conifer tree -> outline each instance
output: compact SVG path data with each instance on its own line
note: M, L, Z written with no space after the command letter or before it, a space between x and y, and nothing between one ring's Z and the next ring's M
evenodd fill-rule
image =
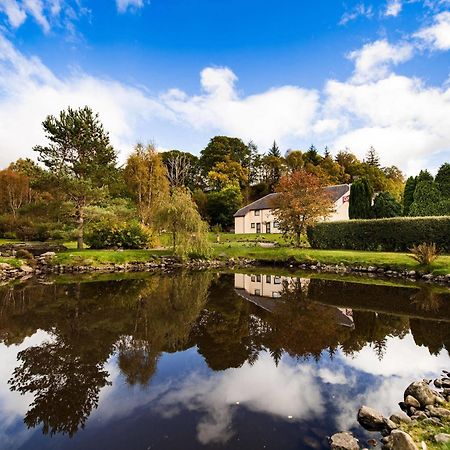
M409 215L410 207L414 200L414 192L416 188L417 182L417 178L412 176L407 179L404 190L403 201L403 213L404 217Z
M349 211L349 215L350 219L367 219L371 217L372 201L373 191L367 179L363 178L357 180L352 184L350 192Z
M375 167L380 167L380 164L379 157L374 147L372 146L371 146L367 154L365 163L366 162L369 165Z

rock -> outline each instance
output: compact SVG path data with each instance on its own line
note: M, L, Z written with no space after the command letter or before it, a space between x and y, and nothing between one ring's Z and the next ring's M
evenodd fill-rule
M55 257L56 255L56 253L51 251L47 251L49 252L46 252L40 255L40 257L47 258L49 258L50 259Z
M400 430L393 430L391 434L384 440L385 444L383 445L383 449L388 450L419 450L417 446L414 442L410 435Z
M0 263L0 271L7 270L9 270L13 268L10 264L4 263Z
M31 267L27 265L22 265L20 268L21 271L27 274L33 273L34 271L35 270Z
M412 421L410 417L406 414L402 412L398 412L400 413L395 413L390 416L390 420L396 424L399 425L402 423L409 423Z
M440 425L440 419L439 419L436 417L428 417L430 418L425 418L422 422L423 424L428 425Z
M439 417L437 418L446 417L450 417L450 410L440 407L429 405L426 408L426 409L432 417Z
M342 433L337 433L333 435L330 439L330 448L333 450L359 450L359 445L357 439L353 437L352 433L346 432L340 432Z
M437 379L435 379L433 383L434 383L434 386L438 388L442 388L442 384L441 380Z
M405 398L405 404L408 406L418 409L422 406L421 405L418 400L414 397L410 395L407 395Z
M434 436L434 440L438 443L449 443L450 441L450 434L442 433L440 433Z
M383 421L387 430L390 431L391 431L398 428L397 424L391 420L387 418L384 418Z
M414 397L419 403L422 408L426 407L428 405L432 405L435 403L436 397L435 393L431 390L428 384L424 381L417 381L412 383L411 383L405 391L404 395L405 403L407 397L410 396Z
M371 408L366 406L362 406L359 410L357 415L357 419L361 426L370 431L382 431L385 427L384 418L381 413Z
M411 416L411 419L416 420L423 420L427 418L428 416L424 413L426 412L421 411L417 411L414 415Z

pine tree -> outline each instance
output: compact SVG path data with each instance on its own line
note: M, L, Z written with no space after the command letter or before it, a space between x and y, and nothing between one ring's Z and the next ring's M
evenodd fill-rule
M376 151L373 146L371 146L368 152L366 157L366 161L365 161L368 165L376 167L380 167L380 164L379 157Z
M410 207L414 200L414 192L416 188L417 184L417 178L412 176L407 179L404 190L403 201L403 214L404 216L408 216L410 211Z
M272 147L269 149L268 156L272 156L277 158L281 158L281 153L278 146L277 147L276 141L274 141Z
M444 199L450 199L450 164L445 162L439 169L437 174L435 178L436 183Z
M325 148L324 154L324 158L331 158L331 154L327 145Z
M367 219L371 217L372 201L373 191L367 179L363 178L357 180L352 184L350 192L349 213L350 219Z

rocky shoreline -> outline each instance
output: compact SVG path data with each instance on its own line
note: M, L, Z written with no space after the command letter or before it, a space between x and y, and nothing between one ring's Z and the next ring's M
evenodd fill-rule
M383 450L419 450L419 445L422 450L426 450L431 443L438 445L443 444L450 446L450 372L443 370L443 376L433 381L434 389L430 388L431 380L422 380L411 383L404 392L404 400L398 404L402 411L394 413L388 418L384 417L381 413L367 406L362 406L357 413L358 423L366 430L380 433L382 437L380 442ZM361 448L358 440L348 430L331 436L329 441L331 450L357 450ZM431 441L427 444L424 439L419 443L415 442L409 431L414 429L425 430L429 429L438 431L431 433ZM379 447L378 439L369 439L368 446Z
M342 274L356 274L373 278L379 277L403 279L407 280L441 284L450 286L450 274L444 275L436 275L410 270L393 270L389 268L369 266L334 265L322 264L318 262L304 263L292 259L285 261L249 259L238 258L202 260L188 260L182 261L178 258L172 257L159 257L147 262L138 261L121 264L110 263L97 266L91 265L67 265L55 264L56 252L48 251L37 256L31 261L27 261L18 268L6 263L0 263L0 281L7 281L34 275L69 274L91 273L95 272L104 273L115 273L138 272L182 268L201 270L209 269L258 267L258 266L308 270L307 271Z

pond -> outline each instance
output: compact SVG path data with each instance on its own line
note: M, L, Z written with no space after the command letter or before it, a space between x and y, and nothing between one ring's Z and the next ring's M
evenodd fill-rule
M50 280L31 280L0 287L0 449L8 449L282 449L327 449L326 437L340 430L353 430L363 443L370 437L355 423L356 411L365 403L387 414L396 411L406 385L419 378L437 376L442 369L450 369L450 295L447 289L340 276L277 273L255 268L255 273L225 273L197 272L130 274L119 277L102 275L75 278L63 277Z

